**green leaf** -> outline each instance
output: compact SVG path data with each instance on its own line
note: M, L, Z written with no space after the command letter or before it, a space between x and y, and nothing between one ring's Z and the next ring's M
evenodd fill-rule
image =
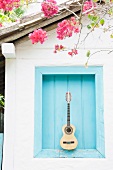
M105 3L110 3L110 0L105 0Z
M103 26L105 22L105 20L103 19L101 19L100 22L101 25Z
M93 23L92 21L91 26L94 27L95 25L94 21Z
M89 57L91 53L90 54L90 50L88 50L86 54L87 57Z
M3 97L0 93L0 107L4 107L5 103L4 102L4 95Z
M93 0L93 2L98 2L98 0Z
M14 12L18 18L19 17L20 17L24 14L25 10L21 5L20 7L15 9Z
M109 15L113 15L113 8L110 8L110 10L108 12Z
M93 16L92 21L96 21L95 22L100 18L97 16Z
M92 28L91 25L87 25L87 28L90 29Z
M113 32L110 36L110 38L113 38Z
M92 14L88 14L88 17L91 21L93 19L93 15Z
M21 18L25 12L26 7L24 5L22 6L22 5L18 7L20 8L15 8L14 10L10 11L6 11L4 12L0 10L0 24L1 22L4 26L5 22L6 24L14 22Z

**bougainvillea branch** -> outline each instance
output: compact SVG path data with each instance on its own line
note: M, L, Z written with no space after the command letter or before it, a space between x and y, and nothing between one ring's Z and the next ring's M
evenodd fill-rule
M80 17L75 13L69 9L65 7L64 6L65 9L74 15L77 20L79 20Z
M94 21L92 25L90 26L89 24L88 26L90 30L85 37L81 42L81 44L85 41L92 31L94 31L95 27L96 29L98 25L99 28L99 24L102 25L104 25L100 22L103 20L104 22L103 18L107 15L105 14L108 14L109 10L112 9L113 9L113 5L112 7L110 6L107 7L109 8L105 8L105 10L103 14L100 15L102 16L98 16L98 14L91 14L91 20L93 20ZM90 15L88 15L89 17L90 19ZM94 15L94 20L93 18Z
M68 48L61 44L59 45L55 45L54 53L60 52L63 51L67 51L68 55L72 57L76 55L80 52L78 50L80 45L84 42L85 42L87 38L95 29L99 29L99 28L104 32L110 31L110 38L113 38L113 28L112 30L113 25L112 24L106 28L104 27L105 23L105 16L109 14L109 17L113 16L113 0L107 1L109 0L100 0L100 2L97 2L97 0L84 0L80 1L74 0L69 0L62 4L58 5L56 0L45 0L42 2L37 1L37 3L41 3L41 11L42 11L44 15L41 15L48 19L55 16L56 15L60 15L65 11L66 13L66 9L71 15L70 18L66 19L63 20L58 23L56 30L57 37L56 38L60 41L71 37L75 35L76 42L71 49ZM33 45L34 44L39 43L43 44L47 39L47 32L41 28L37 30L34 30L34 32L29 34L29 37ZM0 10L5 13L19 7L21 3L24 0L0 0ZM89 21L88 25L86 25L88 32L83 40L81 40L82 30L85 26L82 19L83 19L84 15L86 15ZM78 9L78 5L80 9L79 14L77 14L70 9L72 9L77 7ZM32 0L25 0L24 6L26 4L28 5L35 2ZM87 64L91 56L90 51L88 51L86 55L87 59ZM1 19L0 21L0 27L4 26L3 25Z
M107 54L111 54L109 53L113 52L113 50L107 50L101 49L103 50L99 50L95 52L91 53L89 49L86 54L87 58L87 60L85 64L86 67L88 67L88 63L90 58L96 54L102 52L107 52Z
M80 34L79 35L77 39L77 42L72 49L68 51L68 54L71 56L76 55L78 54L79 44L83 42L80 42L81 35L82 33L83 25L82 21L83 15L87 15L91 23L87 26L89 30L90 27L91 29L87 34L83 41L85 41L89 34L93 31L94 31L94 28L98 28L100 26L98 25L103 26L105 21L104 19L103 19L106 14L110 11L112 7L107 4L109 6L104 10L102 9L104 12L105 13L101 15L103 16L98 16L99 14L100 11L101 13L101 7L97 4L91 0L83 0L82 3L76 4L81 6L79 7L81 8L79 16L75 14L75 13L65 6L64 5L64 9L65 9L74 15L74 16L67 20L65 19L59 23L56 29L57 37L60 40L62 40L66 38L70 38L74 33ZM42 10L44 13L45 17L49 18L53 16L58 13L59 9L58 8L55 0L47 0L42 3ZM59 51L63 51L69 48L67 48L62 45L55 45L55 48L54 53L56 53ZM55 13L54 10L54 9L56 9ZM89 58L90 58L89 56L88 60L89 62ZM111 36L112 38L112 33ZM32 35L31 38L32 40ZM39 42L38 40L37 42ZM33 44L33 41L32 42ZM35 42L36 44L36 41Z

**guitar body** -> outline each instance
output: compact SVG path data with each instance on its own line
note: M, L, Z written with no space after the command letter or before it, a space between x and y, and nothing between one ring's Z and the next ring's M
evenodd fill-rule
M65 125L62 127L63 135L63 136L60 141L60 146L64 149L68 150L72 150L76 148L78 144L78 142L75 136L74 137L75 127L72 125L69 126Z

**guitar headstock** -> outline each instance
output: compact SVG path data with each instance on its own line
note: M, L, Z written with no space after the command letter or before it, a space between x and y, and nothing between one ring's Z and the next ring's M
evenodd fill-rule
M69 103L70 102L72 97L71 98L71 94L72 93L68 92L66 94L66 101Z

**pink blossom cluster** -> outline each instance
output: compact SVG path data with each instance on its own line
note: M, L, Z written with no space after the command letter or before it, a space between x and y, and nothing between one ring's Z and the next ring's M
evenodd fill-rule
M39 30L34 30L34 32L29 34L29 38L31 39L33 45L34 44L40 42L42 45L47 38L47 32L41 29L37 29Z
M62 45L57 45L59 44L55 45L55 48L54 53L57 53L57 51L60 51L65 49L66 48Z
M54 53L57 53L58 51L62 51L67 48L62 45L57 45L59 44L55 45L55 48ZM73 49L69 52L68 51L68 55L73 56L73 55L77 55L78 53L78 52L75 48Z
M0 27L2 27L2 23L0 23Z
M46 1L42 2L41 7L42 5L42 9L41 9L44 14L46 18L49 18L53 16L59 12L59 7L58 9L57 2L54 0L44 0Z
M20 0L0 0L0 9L4 10L5 11L10 11L14 9L12 8L18 8L20 5Z
M77 53L79 52L75 49L72 49L70 53L69 51L68 54L71 56L79 54Z
M95 8L96 4L91 1L93 0L87 1L89 0L85 1L84 5L83 6L83 12L84 12L90 9L94 6Z
M57 38L60 40L62 40L67 37L71 37L73 33L79 33L78 23L75 18L76 17L71 17L71 19L69 20L63 20L62 22L58 23L58 26L56 32L57 30Z

